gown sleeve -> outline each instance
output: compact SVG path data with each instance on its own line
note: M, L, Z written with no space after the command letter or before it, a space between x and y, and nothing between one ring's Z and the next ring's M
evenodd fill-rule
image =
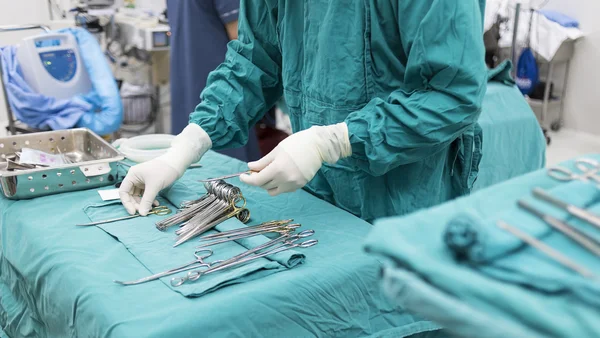
M201 94L201 102L190 116L190 122L200 125L210 136L214 149L233 148L244 146L247 142L250 127L257 123L282 95L281 58L276 27L277 7L268 0L258 1L241 0L238 21L238 39L229 42L225 60L217 69L209 74L206 87Z
M363 108L350 114L346 119L353 156L347 161L374 176L382 175L399 166L420 161L448 146L478 120L487 81L487 71L484 57L485 53L483 41L483 20L484 0L418 0L418 1L397 1L397 20L404 53L407 57L404 86L394 91L387 97L373 99Z

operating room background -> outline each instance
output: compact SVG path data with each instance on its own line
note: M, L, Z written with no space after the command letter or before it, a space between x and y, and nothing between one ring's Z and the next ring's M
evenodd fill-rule
M553 164L576 155L574 151L584 154L600 150L600 115L598 111L600 100L597 90L600 86L600 20L597 20L597 15L600 11L600 0L549 0L543 8L558 10L579 20L585 37L577 42L574 57L571 63L567 94L565 100L564 129L553 135L552 143L548 149L548 164ZM74 23L72 19L51 21L46 0L0 0L0 25L39 23L47 24L54 29L70 26ZM170 98L168 85L160 87L160 115L165 129L170 130ZM165 0L137 0L135 5L159 13L166 7ZM3 33L0 37L0 45L15 44L22 38L30 34L26 33ZM7 120L3 96L0 92L0 135L6 135L5 127ZM522 0L523 6L528 6L530 1L538 5L545 0ZM65 8L69 7L71 0L57 0L58 4ZM116 0L116 5L122 4L124 0Z

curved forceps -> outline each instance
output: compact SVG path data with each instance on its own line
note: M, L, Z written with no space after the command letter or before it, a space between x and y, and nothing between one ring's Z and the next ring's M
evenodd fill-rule
M196 250L194 254L195 260L176 268L152 275L147 277L132 281L125 282L116 280L113 282L123 285L135 285L140 284L158 279L169 275L174 274L185 271L202 267L209 269L214 265L223 262L220 260L212 262L205 262L205 259L213 255L213 251L209 249Z
M266 233L278 233L281 235L290 234L300 227L300 224L288 224L290 225L261 229L256 229L250 230L246 232L240 232L234 235L228 236L224 236L213 238L211 242L204 243L196 248L202 248L219 244L246 238L265 234ZM202 240L208 240L200 238ZM208 238L209 241L212 238Z
M301 243L295 243L300 239L312 236L315 233L314 230L305 230L295 235L285 234L277 238L222 262L215 266L203 271L190 271L186 276L178 278L171 278L171 285L174 287L178 287L189 281L197 281L201 276L225 269L231 267L241 265L257 259L298 247L303 248L307 248L318 244L318 240L308 240ZM263 253L255 254L257 252L267 248L271 249Z
M558 166L554 167L548 169L548 175L552 178L556 180L565 182L569 181L580 180L585 182L592 181L596 183L596 184L600 184L600 177L598 174L600 171L600 163L592 159L587 158L583 158L575 161L575 167L582 173L577 173L573 171L563 167Z

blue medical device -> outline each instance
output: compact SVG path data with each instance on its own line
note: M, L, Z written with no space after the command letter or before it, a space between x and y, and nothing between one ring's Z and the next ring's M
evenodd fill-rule
M30 37L23 40L18 46L17 57L24 78L33 90L43 95L60 99L70 99L77 95L86 94L93 88L86 69L82 63L77 42L73 35L62 33L53 33Z

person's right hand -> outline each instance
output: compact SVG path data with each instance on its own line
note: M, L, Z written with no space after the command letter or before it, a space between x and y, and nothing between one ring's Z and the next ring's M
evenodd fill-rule
M159 158L133 166L128 173L121 185L119 191L120 198L124 207L125 207L129 214L133 215L138 213L142 216L146 216L153 206L155 200L160 191L172 185L178 179L179 175L178 171Z

